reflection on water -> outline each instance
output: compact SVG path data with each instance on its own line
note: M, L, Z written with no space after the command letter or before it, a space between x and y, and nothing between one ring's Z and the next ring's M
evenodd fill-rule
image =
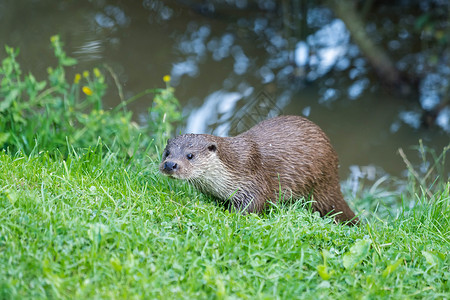
M243 94L236 92L231 92L217 91L207 97L203 105L196 109L192 109L187 120L186 132L197 133L204 133L210 131L209 127L221 122L229 120L236 105L236 102L244 98ZM229 130L227 124L221 126L215 131L225 131L227 134Z
M101 40L95 40L93 41L87 41L82 45L78 47L78 49L73 52L75 55L83 60L100 60L104 57L102 55L104 51L103 47L102 42Z
M312 81L323 76L331 70L336 65L342 69L346 69L349 65L349 58L347 55L349 44L350 36L343 22L339 19L335 19L313 34L309 35L307 39L309 47L313 49L315 54L310 56L306 61L307 61L312 69L312 71L308 73L307 78Z
M104 8L103 12L99 12L95 14L95 20L99 26L104 28L108 28L108 29L116 27L116 26L121 27L128 25L129 21L129 19L125 14L123 10L116 6L108 5Z
M291 12L300 16L299 23L286 24L275 1L227 1L228 4L198 4L194 1L130 1L118 3L110 0L87 2L69 0L56 4L52 1L9 1L0 3L0 40L4 43L21 48L20 62L26 72L44 74L47 66L54 64L48 41L50 36L59 33L69 53L82 63L73 72L104 64L111 66L117 74L126 98L152 87L161 86L163 75L170 74L187 118L186 131L214 133L223 135L239 133L267 116L283 113L308 116L328 133L340 156L342 173L347 176L352 165L376 165L391 173L398 174L406 168L396 153L399 147L407 148L422 139L428 144L439 149L448 143L450 128L449 122L450 108L444 108L436 117L437 127L426 130L421 127L421 108L434 109L449 84L450 69L446 63L438 64L421 83L419 102L406 101L384 93L375 79L371 77L369 66L356 46L351 43L350 35L342 21L334 17L328 8L310 6L306 18L299 9ZM401 69L425 68L426 63L416 52L399 60L398 64ZM393 52L410 51L403 46L412 36L407 30L399 30L400 34L387 44ZM105 100L112 106L120 102L112 80L109 81L110 90ZM138 114L149 107L151 98L144 98L139 102L133 103L131 108ZM367 29L375 32L374 24L370 23ZM273 103L269 109L260 109L268 103ZM407 26L401 19L398 26Z

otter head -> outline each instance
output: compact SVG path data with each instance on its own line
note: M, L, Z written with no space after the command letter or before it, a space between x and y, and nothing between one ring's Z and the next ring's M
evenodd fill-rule
M216 151L217 151L217 146L213 136L196 134L185 134L169 140L164 150L159 169L162 174L175 178L191 181L195 181L199 179L207 172L212 161L218 159Z

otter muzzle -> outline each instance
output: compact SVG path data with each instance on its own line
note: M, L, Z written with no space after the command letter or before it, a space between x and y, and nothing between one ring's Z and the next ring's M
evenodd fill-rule
M178 167L177 163L169 161L166 161L163 166L163 171L168 174L172 174L176 171Z

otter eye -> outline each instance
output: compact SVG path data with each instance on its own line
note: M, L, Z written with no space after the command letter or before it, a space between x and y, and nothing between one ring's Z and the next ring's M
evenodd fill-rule
M191 153L190 153L186 155L187 159L189 160L193 159L194 155Z

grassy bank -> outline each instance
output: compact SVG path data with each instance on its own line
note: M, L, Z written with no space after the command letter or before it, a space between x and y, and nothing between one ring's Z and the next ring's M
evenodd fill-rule
M77 63L65 55L58 37L51 41L60 64L49 71L49 81L37 82L31 74L23 79L16 57L18 52L8 47L0 72L0 187L0 299L154 299L229 299L366 298L370 299L393 298L441 299L450 297L450 200L448 179L433 176L431 171L423 178L411 168L410 182L403 194L390 195L389 204L373 193L373 187L351 203L360 209L366 208L361 227L351 227L334 224L331 219L323 219L297 204L289 207L274 207L264 215L231 214L189 186L163 177L157 172L158 152L180 116L169 78L165 76L166 88L145 91L130 99L122 99L120 106L108 111L103 111L101 98L106 88L105 78L99 69L77 75L72 82L65 79L64 67ZM126 103L149 93L153 94L147 124L134 124ZM430 170L439 170L445 161L445 152L431 165ZM396 203L398 210L391 214L387 213L391 203ZM384 211L375 208L384 203L388 206Z
M448 298L450 291L449 249L450 207L448 185L434 195L433 203L422 197L413 209L407 209L396 219L373 221L356 228L333 224L330 219L322 219L298 206L275 209L263 216L230 214L189 187L160 177L154 162L146 157L126 165L113 153L104 154L91 150L82 155L71 155L66 159L50 156L45 153L29 156L0 154L0 266L0 298L166 298L286 298L338 297L353 298L389 297L397 299L405 297L437 299Z

